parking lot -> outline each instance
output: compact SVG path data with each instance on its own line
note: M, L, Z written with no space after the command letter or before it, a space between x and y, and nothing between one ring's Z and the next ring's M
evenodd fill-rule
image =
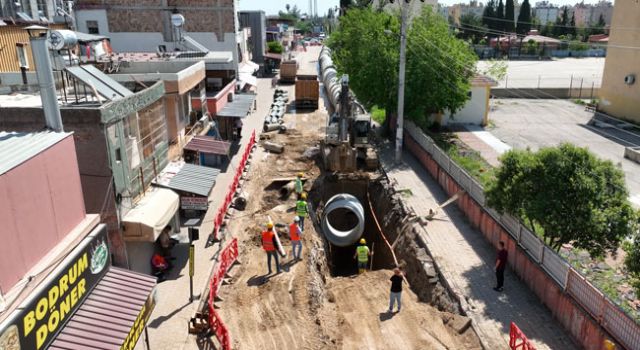
M587 147L595 154L601 158L610 160L616 164L620 164L625 174L627 186L630 193L630 198L636 207L640 207L640 165L625 158L624 153L625 146L640 145L640 137L634 137L621 129L610 129L587 125L593 116L592 112L587 112L584 107L565 100L496 99L492 101L492 109L490 113L491 127L487 128L496 138L517 149L531 148L533 150L546 146L558 145L563 142L569 142L582 147Z

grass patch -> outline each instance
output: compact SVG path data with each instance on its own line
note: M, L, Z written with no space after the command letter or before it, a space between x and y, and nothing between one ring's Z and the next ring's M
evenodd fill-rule
M373 106L371 109L371 113L372 119L376 122L381 125L383 124L386 118L386 110L377 106Z

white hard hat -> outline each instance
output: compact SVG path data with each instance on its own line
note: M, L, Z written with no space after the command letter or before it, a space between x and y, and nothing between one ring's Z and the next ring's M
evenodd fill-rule
M299 216L295 216L294 218L294 222L299 222L300 220Z

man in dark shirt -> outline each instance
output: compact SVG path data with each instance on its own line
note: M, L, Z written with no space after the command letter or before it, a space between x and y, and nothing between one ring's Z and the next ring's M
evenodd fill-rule
M402 286L403 278L401 270L398 268L394 268L394 275L390 279L391 283L390 298L390 302L389 306L388 313L392 313L393 307L395 302L397 301L397 312L400 312L401 308L401 300Z
M506 265L508 254L507 250L505 249L505 245L503 241L499 242L500 247L495 264L495 268L497 283L496 287L493 289L500 292L503 291L504 277L504 272Z

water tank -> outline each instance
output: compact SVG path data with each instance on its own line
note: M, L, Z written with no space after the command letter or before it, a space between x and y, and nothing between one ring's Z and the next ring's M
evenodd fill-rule
M74 47L78 42L77 36L74 31L68 30L50 30L48 36L48 45L50 50L57 50L68 49Z

